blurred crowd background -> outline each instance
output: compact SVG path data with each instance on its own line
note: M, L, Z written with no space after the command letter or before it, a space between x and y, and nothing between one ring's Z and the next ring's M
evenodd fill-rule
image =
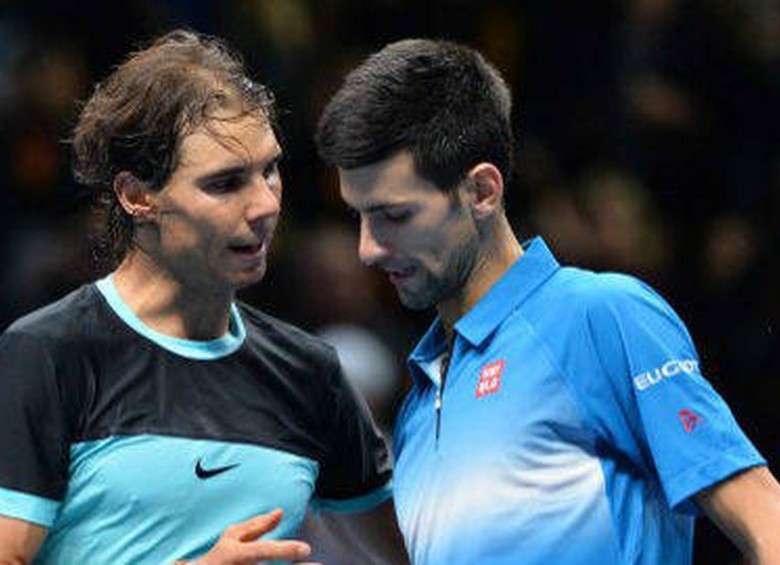
M387 280L357 262L357 223L340 204L335 175L318 161L312 139L318 114L348 68L388 41L415 35L460 40L480 49L504 74L514 91L518 166L506 199L510 219L521 236L543 235L562 261L598 270L617 270L635 274L655 286L687 321L708 376L778 474L780 461L780 256L780 2L773 0L157 0L0 0L0 330L19 316L102 274L90 253L91 196L71 180L68 138L80 105L98 82L140 42L180 25L223 37L243 54L251 75L273 88L280 106L284 148L285 207L266 280L241 298L322 335L338 347L348 373L366 395L387 433L408 380L403 359L433 315L402 311ZM737 555L711 526L701 525L697 537L697 563L737 563Z

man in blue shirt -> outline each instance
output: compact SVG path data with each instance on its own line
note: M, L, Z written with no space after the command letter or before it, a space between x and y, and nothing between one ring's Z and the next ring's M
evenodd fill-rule
M316 140L323 160L338 167L342 199L361 216L360 256L364 263L386 270L403 304L412 309L437 308L438 316L409 359L413 385L398 417L395 440L396 464L394 487L398 519L414 564L641 563L690 563L694 517L703 510L749 557L761 563L780 563L780 487L762 458L737 425L727 406L701 375L698 357L685 326L666 302L644 283L625 275L595 273L559 265L540 237L521 245L511 229L503 207L504 184L512 169L511 96L500 74L476 52L464 46L444 41L406 40L390 44L353 70L324 110Z

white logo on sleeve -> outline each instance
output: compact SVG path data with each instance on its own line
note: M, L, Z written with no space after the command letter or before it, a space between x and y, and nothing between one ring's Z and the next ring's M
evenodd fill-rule
M676 359L674 360L669 360L660 367L639 374L633 377L634 386L640 391L645 390L657 384L663 380L671 378L682 373L690 375L699 371L699 366L698 361L691 359L680 360Z

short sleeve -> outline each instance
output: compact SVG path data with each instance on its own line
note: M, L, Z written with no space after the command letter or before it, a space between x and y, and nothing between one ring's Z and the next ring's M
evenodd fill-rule
M689 513L697 510L689 501L696 493L742 470L766 463L740 428L727 405L701 373L699 358L686 327L670 306L648 286L633 278L617 275L602 275L601 288L592 294L586 305L588 339L597 358L599 370L610 384L617 406L605 413L620 414L620 418L593 414L605 427L614 426L608 433L614 442L639 442L638 450L649 455L649 471L657 474L670 506ZM613 428L622 425L629 427L630 434ZM638 446L623 445L629 452Z
M611 283L587 304L588 332L605 375L617 388L618 409L629 415L629 425L636 429L632 437L644 443L641 447L649 454L670 505L681 510L695 511L688 501L694 494L742 470L765 462L740 428L727 405L701 373L698 355L685 325L669 305L651 288L633 278L614 275Z
M321 466L312 506L315 511L342 512L360 512L373 508L391 497L391 483L392 463L385 440L375 425L366 403L345 378L337 360L331 370L330 389L324 406L329 429L329 450Z
M56 384L53 355L39 338L9 330L0 337L0 514L49 527L52 523L66 488L69 446L63 410Z

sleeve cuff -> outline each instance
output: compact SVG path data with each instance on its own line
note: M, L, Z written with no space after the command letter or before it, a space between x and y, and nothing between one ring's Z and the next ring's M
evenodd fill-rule
M323 512L344 513L357 513L369 510L392 498L392 479L382 486L367 494L359 497L339 500L333 499L316 498L311 501L311 509L315 514Z
M52 525L60 505L58 501L0 487L0 515L37 524L48 528Z
M732 454L724 453L718 458L678 475L674 485L667 493L669 503L673 510L681 513L696 516L702 513L694 500L695 495L701 491L753 467L766 465L766 461L756 452L750 453Z

